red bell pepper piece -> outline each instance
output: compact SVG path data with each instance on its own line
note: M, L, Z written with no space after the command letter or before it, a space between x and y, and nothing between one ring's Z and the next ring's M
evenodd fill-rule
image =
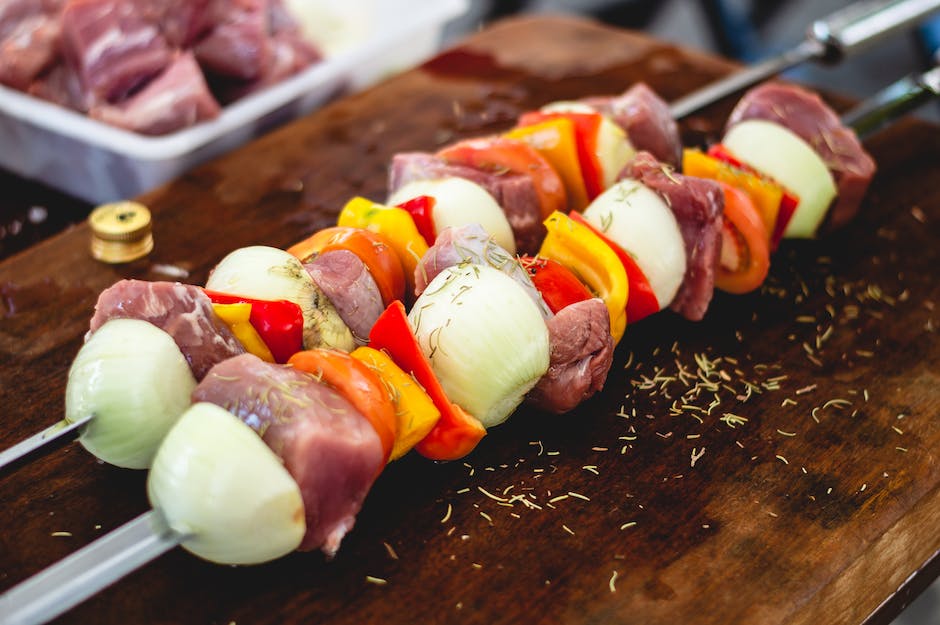
M784 192L781 201L778 216L770 242L771 246L771 251L775 251L783 237L787 226L795 213L798 205L798 199L788 192Z
M431 196L418 196L397 205L397 207L406 210L411 216L418 231L424 239L428 246L433 246L436 239L436 230L432 212L437 200Z
M626 270L629 284L629 291L626 309L628 322L633 323L660 310L659 302L647 278L632 256L591 224L586 221L580 213L573 212L569 215L571 219L588 227L615 252Z
M411 374L424 389L442 415L427 436L419 442L415 448L421 455L434 460L453 460L461 458L471 452L487 432L478 420L458 406L450 402L432 370L415 337L405 312L404 306L399 300L391 303L379 317L370 331L370 347L386 351L401 369Z
M744 164L721 144L712 144L707 151L707 154L712 157L722 161L739 169L747 170L753 172L753 170Z
M593 296L586 286L575 275L571 270L555 260L543 257L534 257L526 255L519 258L520 263L527 271L533 283L551 312L556 314L561 310L569 305L592 298Z
M771 251L776 250L792 217L796 211L799 201L798 197L774 181L771 181L781 188L783 194L781 200L777 218L770 241ZM747 172L761 176L761 174L738 159L721 144L715 144L709 147L707 154L732 166Z
M212 302L220 304L251 303L251 311L249 321L267 346L278 363L286 363L292 355L302 349L304 319L301 310L296 303L285 300L272 301L255 299L208 290L204 290Z

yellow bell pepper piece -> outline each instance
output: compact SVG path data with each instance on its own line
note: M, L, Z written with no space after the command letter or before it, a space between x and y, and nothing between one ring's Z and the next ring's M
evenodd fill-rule
M389 390L395 404L398 432L389 460L397 460L428 435L440 418L440 413L428 395L413 377L401 369L385 352L368 347L359 347L351 353L351 356L365 363L380 379Z
M243 302L241 303L223 304L213 303L212 305L215 313L231 330L235 336L248 352L257 356L267 362L275 362L274 356L255 328L250 324L251 303Z
M569 209L582 211L589 203L583 175L578 156L574 124L570 119L558 118L531 125L514 128L506 133L506 137L524 141L541 154L559 174L568 193Z
M772 238L784 190L772 182L757 175L740 169L695 149L684 149L682 168L685 175L710 179L726 183L746 193L751 199L761 216L769 240Z
M419 261L429 249L427 244L415 225L411 215L404 209L383 205L361 197L355 197L347 203L339 214L337 225L362 228L383 235L398 255L403 265L409 295L413 297L415 286L415 271Z
M566 215L556 211L546 219L544 223L548 231L538 255L557 261L572 271L599 297L605 302L610 316L611 334L616 344L623 336L627 324L626 307L629 291L629 282L625 269L614 251L588 227L573 220Z

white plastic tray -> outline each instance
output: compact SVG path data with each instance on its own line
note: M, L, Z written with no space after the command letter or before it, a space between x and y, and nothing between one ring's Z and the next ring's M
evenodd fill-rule
M434 53L440 45L444 25L467 10L469 0L342 0L342 16L357 23L339 25L352 40L327 53L326 59L299 74L226 107L217 119L162 137L149 137L114 128L69 110L0 86L0 166L28 178L40 181L95 204L133 197L173 178L203 161L236 148L274 125L300 116L318 107L342 89L359 89L395 72L411 67Z

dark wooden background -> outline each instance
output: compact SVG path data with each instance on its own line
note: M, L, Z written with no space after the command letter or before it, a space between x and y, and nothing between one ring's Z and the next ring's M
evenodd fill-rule
M667 312L629 327L603 393L564 418L524 409L489 435L465 462L434 464L412 455L390 466L380 478L336 560L327 563L320 554L296 554L260 567L236 568L211 565L177 549L61 618L67 623L526 623L855 624L892 615L901 602L876 610L899 589L930 581L934 569L914 575L940 548L940 465L937 461L940 354L937 335L940 128L908 119L866 141L880 169L858 218L845 230L812 242L787 242L773 260L772 274L763 292L741 297L718 294L705 321L693 325ZM156 247L149 259L118 268L98 264L88 255L88 227L77 226L0 263L0 449L61 418L66 371L81 343L98 292L123 277L203 282L212 265L234 247L251 244L287 245L330 223L343 203L355 193L383 200L386 164L396 151L434 148L454 139L506 129L520 112L552 100L621 91L643 79L669 100L734 69L733 64L572 18L531 17L490 27L423 67L347 98L143 197L154 213ZM0 479L0 590L4 590L147 509L143 473L107 467L73 444ZM690 145L716 137L732 101L682 122Z

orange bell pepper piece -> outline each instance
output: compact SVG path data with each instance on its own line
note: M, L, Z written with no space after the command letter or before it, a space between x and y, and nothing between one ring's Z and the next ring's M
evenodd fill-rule
M364 263L379 289L384 305L403 297L405 286L404 270L398 254L382 234L376 233L360 227L336 226L317 231L309 237L288 248L287 252L306 263L317 255L336 250L346 250L352 252Z
M552 119L566 119L573 123L575 140L584 184L589 202L604 191L604 178L601 164L596 153L597 149L598 135L602 121L602 116L596 113L557 112L531 111L523 114L518 121L520 126L539 123Z
M583 210L589 202L578 153L573 122L569 119L559 117L530 125L517 127L507 132L506 137L524 141L541 154L557 171L568 193L568 210Z
M439 419L441 414L425 391L418 382L395 363L387 353L367 346L356 348L350 355L368 366L383 383L396 410L395 414L398 425L398 432L389 460L395 460L403 456L419 442L428 435Z
M532 179L539 201L542 218L545 218L555 210L564 211L568 206L567 193L560 176L544 157L527 143L523 141L497 136L466 139L447 146L440 150L437 155L449 162L495 172L512 172L525 175Z
M419 261L430 248L416 226L410 214L404 209L382 205L361 197L355 197L346 204L340 213L337 222L338 226L348 226L362 228L384 236L387 242L397 254L404 270L407 289L406 299L413 300L415 288L415 272Z
M783 194L782 188L768 180L750 172L740 169L700 151L692 149L684 149L682 163L683 173L691 176L710 179L729 184L747 193L758 210L764 225L768 241L771 240L777 220Z
M336 389L368 420L375 430L382 444L385 460L389 459L397 437L398 421L395 415L394 405L389 396L387 388L373 371L364 363L339 350L318 348L295 353L287 363L299 370L312 374L319 380Z
M717 182L722 188L725 200L722 230L722 240L721 255L715 278L715 286L724 291L737 294L747 293L756 289L764 282L770 267L770 252L761 217L752 200L744 191L725 182Z

